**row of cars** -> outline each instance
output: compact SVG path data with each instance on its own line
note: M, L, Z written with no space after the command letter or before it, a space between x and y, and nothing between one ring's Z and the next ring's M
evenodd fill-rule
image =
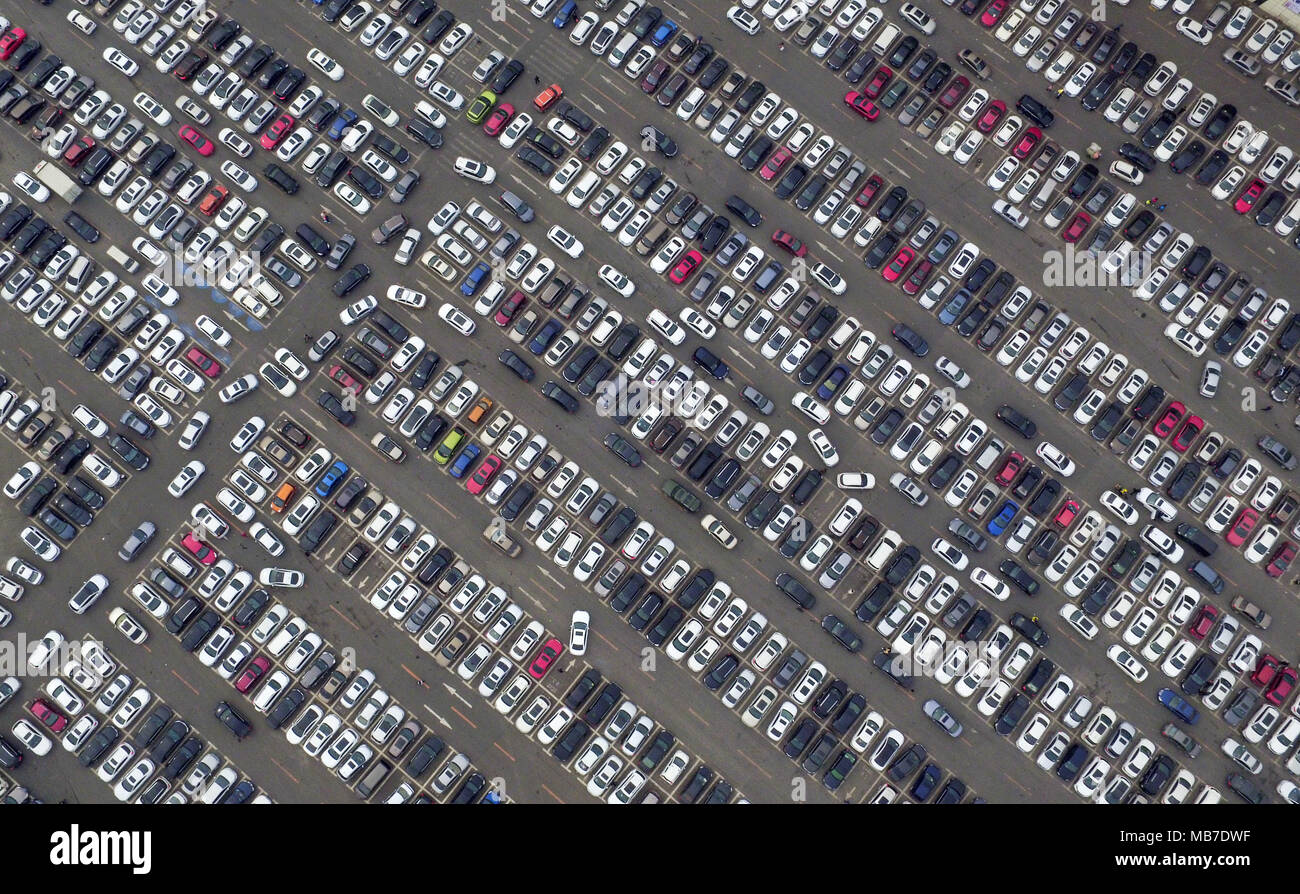
M25 705L29 716L15 722L13 732L36 757L50 753L56 741L106 784L112 785L116 800L147 804L222 803L270 803L251 781L200 738L194 728L127 671L102 645L89 638L70 644L58 631L52 630L39 640L31 655L31 670L49 675L39 694ZM12 676L0 683L0 706L16 698L22 683ZM7 741L0 741L0 760L13 748Z

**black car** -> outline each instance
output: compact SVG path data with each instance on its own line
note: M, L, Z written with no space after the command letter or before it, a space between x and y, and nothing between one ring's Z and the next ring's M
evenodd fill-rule
M338 297L345 297L370 277L371 271L367 264L357 263L348 269L331 287L332 292Z
M915 357L925 357L929 352L929 343L906 324L898 323L891 328L891 334L893 338L909 350Z
M1035 437L1037 432L1037 426L1033 421L1010 405L1002 404L996 412L996 418L1020 434L1023 438L1031 439Z

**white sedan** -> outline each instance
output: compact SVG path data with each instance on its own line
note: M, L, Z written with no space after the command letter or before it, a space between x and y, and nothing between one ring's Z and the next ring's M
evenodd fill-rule
M472 336L476 328L475 322L453 304L446 302L441 305L438 312L439 317L456 331L465 336Z
M312 48L307 55L308 61L332 81L336 82L342 80L346 72L342 65L318 48Z
M427 296L423 292L400 285L391 285L385 296L390 300L414 308L421 308L427 303Z
M819 425L824 425L830 420L830 413L829 409L806 392L799 391L791 399L792 406L799 410Z
M630 278L611 265L605 264L599 269L598 274L603 282L618 293L621 297L629 298L635 293L635 285Z
M133 59L122 51L110 46L105 48L102 54L103 59L115 68L128 77L133 77L139 70L139 64Z
M575 235L559 225L552 225L547 233L547 238L569 256L574 259L580 258L584 251L584 245Z
M19 170L13 176L12 181L17 188L35 202L43 202L49 199L51 193L48 187L41 183L29 173Z

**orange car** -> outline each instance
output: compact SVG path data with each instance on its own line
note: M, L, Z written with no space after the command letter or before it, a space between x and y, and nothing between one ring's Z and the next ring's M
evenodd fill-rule
M563 91L559 84L552 84L543 90L534 100L534 104L539 111L546 111L558 101L563 95Z

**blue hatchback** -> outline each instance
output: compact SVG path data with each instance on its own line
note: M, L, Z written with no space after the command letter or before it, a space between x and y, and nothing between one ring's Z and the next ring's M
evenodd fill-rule
M577 18L578 12L576 0L565 0L565 1L555 15L552 23L555 28L560 29L566 28Z
M818 399L825 401L832 399L843 383L849 377L849 370L843 365L836 365L817 388L816 395Z
M489 266L483 262L479 262L470 272L460 287L461 294L468 298L475 296L490 272Z
M349 471L349 466L341 460L336 460L314 488L316 495L324 499L328 498L341 482Z
M986 529L992 536L997 536L1003 533L1020 508L1014 501L1007 500L993 518L986 524Z
M460 478L465 475L470 465L479 457L481 450L477 445L470 444L463 450L450 467L450 472L453 477Z
M350 109L344 109L335 117L328 130L328 137L333 140L340 140L345 129L349 127L358 120L359 116L356 112Z
M651 39L654 46L661 47L677 33L679 26L672 19L665 19L652 34Z

